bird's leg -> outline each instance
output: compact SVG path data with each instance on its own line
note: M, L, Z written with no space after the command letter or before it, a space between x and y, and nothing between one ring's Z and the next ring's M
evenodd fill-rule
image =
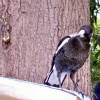
M74 76L75 72L72 72L70 75L70 77L74 85L74 89L79 92L80 91L78 87L78 85L79 79L76 83L74 80Z
M61 88L61 79L60 81L61 77L61 72L58 72L57 75L59 83L59 87Z
M47 83L48 80L50 76L53 71L51 70L48 74L44 81L44 84Z

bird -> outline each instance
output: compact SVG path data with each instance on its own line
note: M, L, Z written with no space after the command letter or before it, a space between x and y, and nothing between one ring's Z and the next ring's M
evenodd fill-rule
M97 82L94 89L94 100L100 100L100 82Z
M75 89L77 90L78 86L77 82L74 81L74 76L75 74L84 64L89 55L91 44L91 38L93 33L92 32L92 27L89 25L84 25L80 27L80 28L77 32L67 36L63 37L58 44L55 52L53 57L50 71L47 76L44 80L44 84L51 86L58 87L62 87L62 85L68 73L70 74L70 78L72 81Z

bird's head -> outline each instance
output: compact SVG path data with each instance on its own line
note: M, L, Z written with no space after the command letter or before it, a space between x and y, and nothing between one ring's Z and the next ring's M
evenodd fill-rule
M91 26L87 25L84 25L83 27L82 25L77 33L79 33L74 37L73 42L74 47L75 47L79 48L83 50L84 49L86 49L90 47L90 43L92 35L92 30Z
M88 41L90 41L92 36L92 30L91 26L87 25L83 25L85 26L81 26L78 32L79 36L85 40Z

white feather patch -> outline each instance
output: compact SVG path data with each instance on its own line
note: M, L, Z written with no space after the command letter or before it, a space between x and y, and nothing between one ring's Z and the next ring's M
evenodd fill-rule
M56 55L60 49L68 42L70 38L66 38L60 45L56 51Z
M58 72L57 71L55 66L54 64L53 71L50 76L48 80L48 84L49 83L52 85L56 84L59 85L59 81L57 75Z
M84 37L85 30L81 30L78 34L81 36L79 37Z
M64 79L67 74L67 72L62 72L61 75L61 80L60 78L61 82L62 83Z
M77 32L70 35L68 36L72 37L81 36L79 37L84 37L85 30L80 30L78 34Z

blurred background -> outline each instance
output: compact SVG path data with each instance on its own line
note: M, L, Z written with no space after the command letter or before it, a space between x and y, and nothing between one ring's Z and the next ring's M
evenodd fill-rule
M93 31L94 34L93 35L92 41L91 56L91 71L92 85L94 89L95 84L100 81L100 0L91 0L90 8L91 10L91 24L94 30Z

